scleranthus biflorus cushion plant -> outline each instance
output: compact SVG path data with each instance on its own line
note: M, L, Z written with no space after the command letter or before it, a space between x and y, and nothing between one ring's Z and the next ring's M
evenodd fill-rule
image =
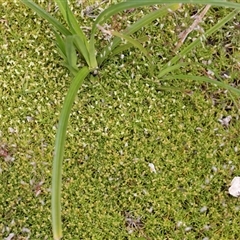
M52 219L52 224L54 239L62 239L61 214L61 204L60 200L61 194L61 185L62 165L64 154L64 147L68 122L74 100L77 93L84 81L97 74L98 70L107 66L107 60L120 53L134 47L139 49L147 61L145 64L149 67L149 74L154 82L158 82L162 79L186 79L206 82L211 83L228 90L231 94L240 96L240 90L237 89L221 81L214 80L206 77L189 75L174 75L173 71L189 64L183 62L184 56L190 52L199 44L235 17L240 12L240 4L222 0L211 0L207 1L201 0L186 0L178 1L170 0L166 1L162 0L127 0L110 6L99 14L96 19L92 24L90 36L86 36L73 13L67 0L54 0L66 24L63 24L31 0L20 0L27 6L37 13L51 24L56 37L56 44L59 52L64 61L64 65L68 68L73 77L62 107L56 136L54 153L52 179L52 199L51 203ZM177 55L170 59L166 65L158 72L154 69L155 63L153 63L149 51L141 44L148 40L148 36L142 36L138 39L132 37L134 33L150 24L158 18L181 8L181 4L188 4L186 3L197 4L204 4L233 8L232 12L221 19L212 27L204 33L202 37L195 40L190 44L180 49ZM120 12L126 10L146 6L151 6L158 5L154 10L121 31L114 29L105 29L104 25L111 17ZM97 31L101 31L104 34L109 36L109 40L108 45L102 48L96 49L98 45Z

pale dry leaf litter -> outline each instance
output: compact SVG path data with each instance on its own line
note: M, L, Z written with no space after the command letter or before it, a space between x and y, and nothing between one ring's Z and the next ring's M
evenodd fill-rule
M193 18L195 19L193 23L190 27L179 34L180 41L178 43L175 49L176 50L178 50L182 45L186 39L189 34L194 30L201 30L203 32L205 31L198 25L202 22L203 18L206 14L209 9L210 9L211 5L206 5L205 7L199 15L197 15L197 14L192 17Z
M236 176L238 177L234 177L231 183L231 185L228 190L230 195L235 197L239 197L240 195L240 177ZM230 122L231 122L232 118L230 115L226 117L223 117L217 120L222 124L222 126L228 127ZM234 148L235 152L237 151L237 147Z
M156 171L155 167L153 163L149 163L148 165L150 169L151 172L156 173Z
M223 126L228 127L230 122L232 119L232 117L230 116L229 116L222 118L218 119L218 120L222 125Z
M12 240L15 235L14 233L10 233L8 237L3 240Z
M239 197L240 195L240 177L236 176L238 177L234 177L231 183L231 185L229 189L229 194L235 197Z

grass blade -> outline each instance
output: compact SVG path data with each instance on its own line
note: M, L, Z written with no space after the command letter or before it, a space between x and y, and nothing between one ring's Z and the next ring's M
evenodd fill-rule
M77 55L75 49L74 40L74 36L68 36L63 40L59 34L55 31L54 31L56 39L56 43L58 51L60 55L63 59L63 66L64 66L69 69L69 70L74 77L76 75L78 71L77 62Z
M59 8L65 19L73 35L77 34L78 38L74 40L76 40L76 46L80 51L85 59L91 71L97 68L97 62L95 52L94 41L90 41L90 45L84 33L80 27L78 23L76 18L72 12L68 4L67 0L56 0L57 5L58 3Z
M164 80L169 79L169 80L176 79L187 80L185 79L193 80L201 82L205 82L210 83L212 84L228 90L233 94L240 96L240 90L229 85L223 82L211 79L206 77L190 75L172 75L174 76L164 77Z
M67 59L67 63L71 68L71 72L75 73L73 74L75 75L78 71L77 62L77 58L76 49L75 49L73 36L68 36L65 38L66 54Z
M21 0L22 2L23 3L34 11L40 16L47 20L50 23L60 32L64 35L67 36L67 35L71 35L71 32L67 29L58 21L43 9L36 4L30 0Z
M136 48L137 48L146 56L149 61L149 67L151 75L153 75L153 64L150 56L148 52L141 44L141 43L134 39L129 36L125 35L127 34L122 34L116 31L111 31L112 34L120 38L124 39L130 43Z
M157 77L160 78L167 74L167 73L172 72L175 70L185 66L189 65L189 63L181 63L171 66L168 67L162 70L161 71Z
M58 21L43 9L36 4L30 0L21 0L23 3L34 11L40 16L47 20L50 23L61 33L65 36L77 34L78 38L74 37L74 42L77 49L82 55L89 67L90 66L97 66L95 52L92 54L95 58L95 59L92 60L93 64L91 64L89 54L89 44L87 41L86 37L79 26L77 22L66 1L62 1L56 0L60 10L69 26L71 30L70 32L67 28L66 28ZM59 50L60 48L60 53L62 57L65 55L63 51L63 46L59 35L56 35L56 31L55 30L55 35L57 40L58 46ZM66 11L65 9L64 5L65 7L66 5Z
M123 34L131 35L143 27L147 25L156 19L169 13L169 9L173 10L172 11L176 10L179 6L179 4L173 4L175 5L171 5L165 6L160 9L150 13L145 16L125 29L123 32ZM111 43L111 44L105 47L102 51L97 60L98 64L101 65L108 57L112 52L121 42L121 38L117 37L115 37Z
M124 44L118 47L112 51L111 56L113 56L119 54L124 51L127 50L133 46L131 43L127 43L125 44ZM149 40L149 37L148 36L145 36L141 37L138 39L136 40L140 43L141 43L145 42Z
M62 38L55 30L53 30L55 34L56 41L56 45L59 52L59 53L64 60L65 62L67 58L66 57L66 52L64 40Z
M89 49L90 65L90 70L92 71L98 68L98 63L96 58L96 54L95 45L94 35L91 35L91 36L89 44Z
M96 20L93 25L92 31L92 35L94 35L97 29L97 25L103 23L101 22L105 21L115 14L127 9L139 7L143 6L147 6L157 4L164 4L177 3L202 4L211 4L216 6L229 7L233 8L240 9L240 3L236 3L224 1L208 0L150 0L152 1L146 0L127 0L129 1L122 2L115 5L113 5L108 8L101 13Z
M52 200L51 198L52 223L54 238L55 240L59 240L62 236L61 217L61 195L62 165L64 152L64 148L67 128L68 121L72 106L76 95L78 90L89 73L89 68L85 67L80 70L72 81L69 89L64 101L62 111L61 111L59 123L57 131L55 146L55 150L53 162L52 183Z
M140 42L125 34L120 33L116 31L109 31L104 29L103 27L99 26L98 26L102 31L110 35L113 35L119 37L121 39L123 39L127 41L131 44L136 48L137 48L148 58L149 62L149 66L151 74L152 76L153 74L153 65L151 59L147 50L142 46Z
M179 53L174 57L164 66L163 65L163 69L168 67L174 64L178 61L184 56L188 53L192 51L192 49L198 45L201 41L205 39L209 36L211 35L222 27L229 21L233 18L239 13L239 10L233 10L233 11L223 18L216 24L213 27L206 31L206 33L201 37L200 37L194 41L186 47Z
M79 25L76 18L72 12L68 4L67 0L55 0L61 12L73 35L76 34L81 38L87 48L88 48L88 44L87 39Z
M90 61L89 52L85 46L83 41L78 35L74 35L73 37L74 41L74 44L76 48L83 57L89 67L90 67Z

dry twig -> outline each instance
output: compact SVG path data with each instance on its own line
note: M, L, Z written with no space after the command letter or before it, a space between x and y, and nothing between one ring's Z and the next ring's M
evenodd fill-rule
M178 50L184 42L187 37L198 25L202 20L205 15L209 9L210 9L211 5L206 5L206 6L200 14L194 17L195 19L195 20L191 26L190 27L179 34L180 41L178 43L175 49L176 50Z

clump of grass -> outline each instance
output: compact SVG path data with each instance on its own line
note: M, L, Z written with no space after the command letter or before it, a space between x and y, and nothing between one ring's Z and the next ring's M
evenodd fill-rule
M220 92L206 83L194 84L188 80L187 93L183 90L187 86L182 82L174 83L174 87L182 91L173 93L162 91L163 87L174 82L164 77L161 84L148 76L148 67L141 61L136 60L136 56L142 57L141 52L132 50L120 58L116 56L108 59L105 68L99 70L97 81L93 79L84 83L72 109L69 132L67 139L63 177L64 182L63 203L64 228L67 239L79 236L87 238L129 237L122 211L132 211L134 216L141 216L144 220L144 231L133 231L132 237L154 238L161 237L215 237L218 222L227 227L219 229L220 235L233 239L238 233L235 222L231 223L227 221L229 214L233 219L238 216L237 205L224 193L224 188L234 171L234 162L237 162L237 155L232 148L237 146L237 115L232 107L229 111L227 107L232 102L227 99L227 92ZM51 68L56 68L58 59L52 48L52 44L36 31L21 46L18 59L12 62L9 58L5 59L6 63L15 65L18 72L12 72L7 75L3 92L5 97L4 102L3 126L11 127L15 131L10 131L4 127L2 141L9 144L17 144L16 162L3 164L3 182L9 189L8 195L4 197L4 219L2 223L5 238L12 231L19 237L31 234L37 238L49 238L51 234L49 226L50 162L52 151L52 141L57 125L58 111L62 102L62 92L67 90L69 76L61 67L59 72L53 73ZM26 43L30 43L29 47L33 70L24 78L24 71L28 63L24 58ZM228 128L223 128L218 120L222 115L233 115L233 119ZM187 61L205 60L206 54L196 51L194 57L189 56ZM44 55L48 57L52 67L48 67L35 47L40 44ZM196 76L199 72L198 64L193 64L183 71L192 71ZM157 174L151 174L148 165L152 161L157 169ZM225 59L219 44L221 60L218 66L224 66ZM22 86L10 76L22 76ZM20 115L16 107L16 102L24 107ZM153 25L149 35L156 36L157 30ZM44 39L43 44L33 43L35 39ZM235 76L237 68L232 67L231 76ZM15 87L9 92L8 80ZM35 76L39 76L39 83L34 82ZM8 43L12 50L16 51L13 44ZM15 91L21 95L20 99L16 98ZM207 67L219 68L213 63ZM173 18L170 14L168 29ZM42 23L37 21L39 32ZM166 48L161 49L158 45L159 50L167 53ZM48 75L57 81L52 83ZM42 192L36 197L36 189ZM219 103L213 107L212 100ZM158 65L160 70L164 62ZM6 34L8 40L12 36ZM200 69L204 70L204 62ZM47 93L48 99L43 98ZM6 26L6 33L10 34ZM205 94L200 93L200 88ZM170 42L171 38L166 34Z

